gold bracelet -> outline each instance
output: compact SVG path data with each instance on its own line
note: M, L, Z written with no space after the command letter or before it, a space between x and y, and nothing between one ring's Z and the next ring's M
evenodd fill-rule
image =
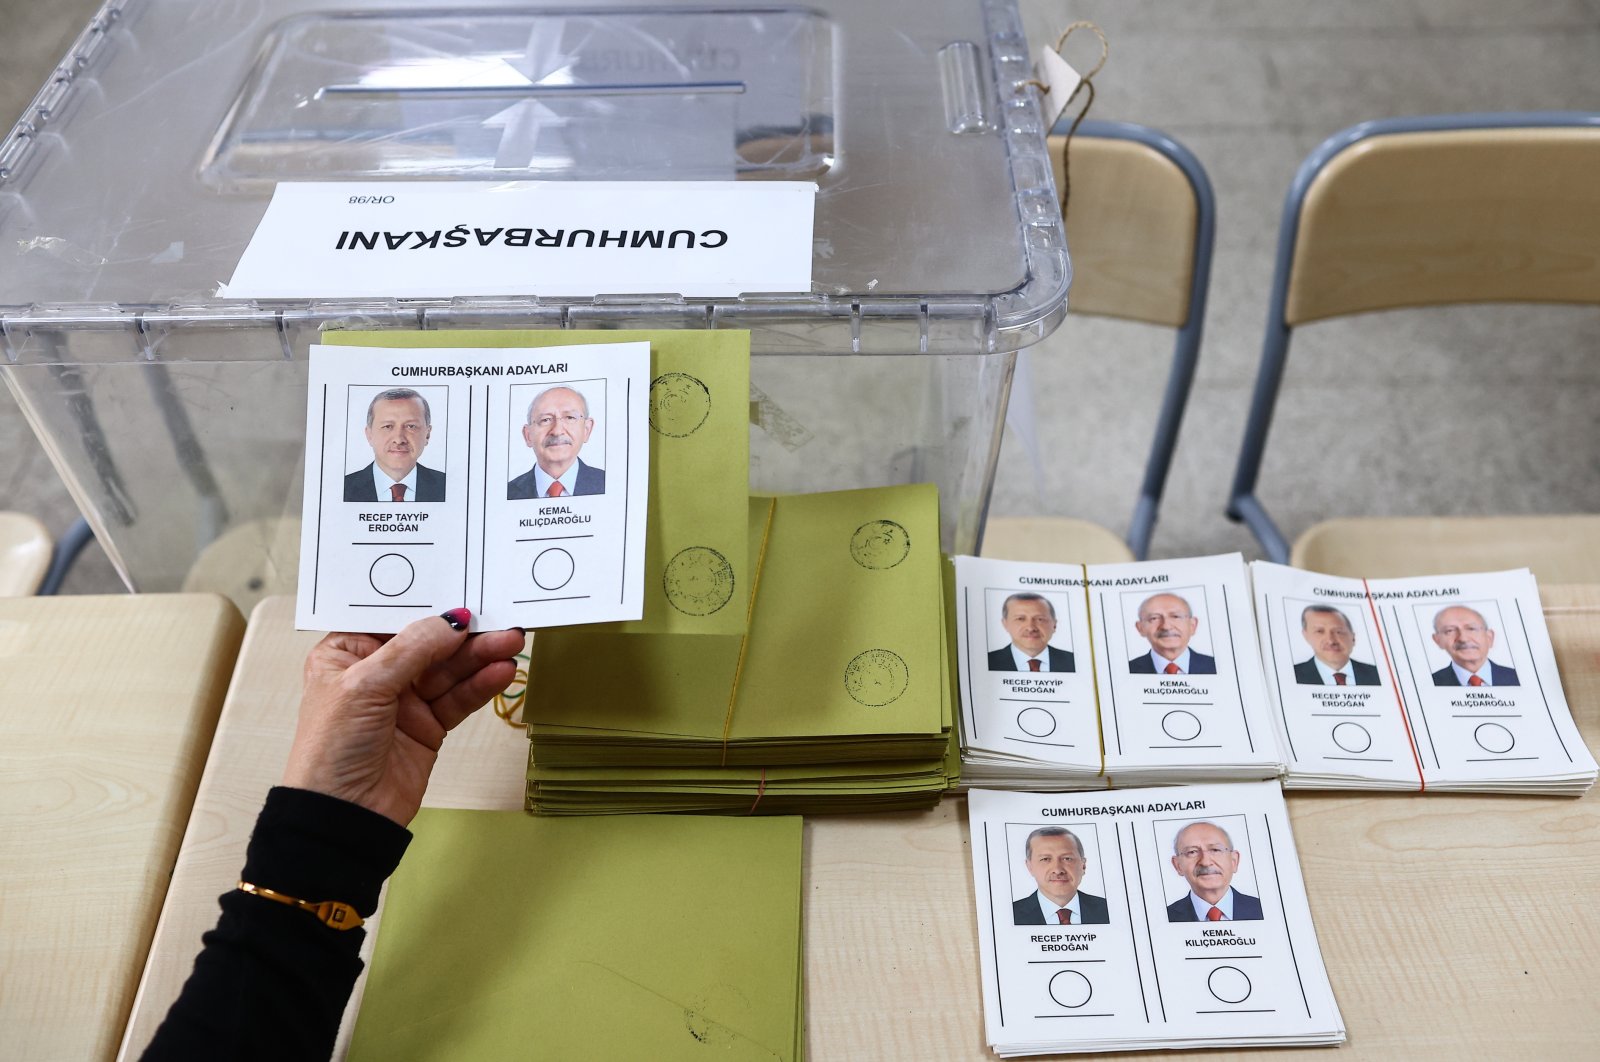
M331 928L340 931L359 928L365 921L351 905L338 901L309 902L241 880L236 885L239 891L306 911Z

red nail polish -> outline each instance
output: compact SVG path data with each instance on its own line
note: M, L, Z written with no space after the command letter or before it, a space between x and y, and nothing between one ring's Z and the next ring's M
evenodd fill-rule
M472 614L466 607L460 607L444 612L441 617L455 630L460 631L467 630L470 623Z

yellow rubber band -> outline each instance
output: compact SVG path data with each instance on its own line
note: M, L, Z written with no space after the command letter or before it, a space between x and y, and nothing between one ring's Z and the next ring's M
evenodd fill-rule
M745 633L742 637L722 732L721 766L726 766L727 748L745 654L761 576L775 512L776 497L770 501L754 572L746 622Z
M517 714L524 709L528 691L528 670L520 665L515 672L511 686L522 683L521 688L512 693L509 685L506 691L495 695L493 699L493 712L508 726L520 729L527 727L526 720L517 718ZM529 656L518 653L515 659L521 661L529 661Z

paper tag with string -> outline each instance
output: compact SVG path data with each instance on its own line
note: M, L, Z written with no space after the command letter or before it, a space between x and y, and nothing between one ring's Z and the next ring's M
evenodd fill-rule
M1041 84L1045 86L1041 103L1047 127L1052 126L1063 113L1082 80L1077 71L1053 48L1041 47L1036 55L1035 74Z
M1052 48L1040 50L1035 79L1025 83L1039 90L1047 127L1052 130L1068 106L1082 93L1084 97L1083 105L1066 131L1062 148L1062 165L1060 187L1060 204L1063 218L1067 217L1071 188L1070 149L1072 138L1094 103L1095 95L1094 77L1103 69L1109 54L1109 45L1104 32L1094 22L1083 20L1068 25L1058 37ZM1080 76L1061 54L1073 32L1085 28L1098 40L1100 54L1090 69Z
M1093 21L1081 20L1067 26L1051 46L1038 49L1034 66L1035 79L1028 82L1041 92L1041 104L1047 127L1055 124L1081 89L1087 88L1090 102L1093 97L1092 79L1104 67L1109 51L1108 42L1103 31ZM1098 41L1100 54L1089 71L1081 75L1064 57L1063 52L1070 37L1078 30L1089 30Z

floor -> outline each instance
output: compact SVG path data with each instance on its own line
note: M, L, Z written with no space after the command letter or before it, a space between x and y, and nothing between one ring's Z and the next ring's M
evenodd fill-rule
M1200 366L1152 547L1155 557L1235 551L1261 555L1249 533L1223 516L1256 372L1283 195L1300 161L1328 135L1362 120L1393 115L1481 111L1594 109L1600 101L1600 2L1538 0L1515 6L1484 0L1406 0L1323 3L1277 0L1023 2L1030 41L1053 41L1067 19L1092 19L1111 43L1091 115L1158 126L1189 146L1206 166L1218 196L1218 231ZM1319 519L1337 515L1600 511L1600 446L1595 442L1600 376L1600 309L1496 306L1376 314L1305 327L1296 334L1259 485L1259 495L1290 539ZM1072 317L1033 351L1040 408L1075 411L1041 424L1042 447L1047 454L1082 455L1069 466L1054 460L1041 498L1019 449L1007 442L991 511L1066 513L1126 529L1170 351L1168 330ZM1074 34L1067 55L1081 70L1096 54L1088 40Z
M1093 19L1111 42L1091 116L1155 125L1188 145L1207 167L1219 198L1218 237L1201 364L1154 542L1155 557L1260 550L1223 512L1255 373L1282 195L1299 161L1326 136L1360 120L1390 115L1472 111L1594 108L1600 100L1600 0L1363 0L1329 3L1310 0L1021 0L1030 40L1048 42L1072 19ZM1379 314L1309 327L1297 334L1259 491L1290 538L1316 519L1335 514L1600 511L1599 309L1564 307L1496 307ZM1012 439L1003 452L991 512L1071 514L1125 530L1165 377L1172 333L1161 329L1071 317L1030 353L1044 454L1042 484ZM99 5L91 0L0 0L0 123L13 120ZM7 394L0 396L0 447L13 455L0 476L7 507L37 515L59 535L77 512L23 417ZM91 546L66 582L66 593L115 592L122 585L104 556ZM1069 60L1087 66L1087 34L1069 41Z

